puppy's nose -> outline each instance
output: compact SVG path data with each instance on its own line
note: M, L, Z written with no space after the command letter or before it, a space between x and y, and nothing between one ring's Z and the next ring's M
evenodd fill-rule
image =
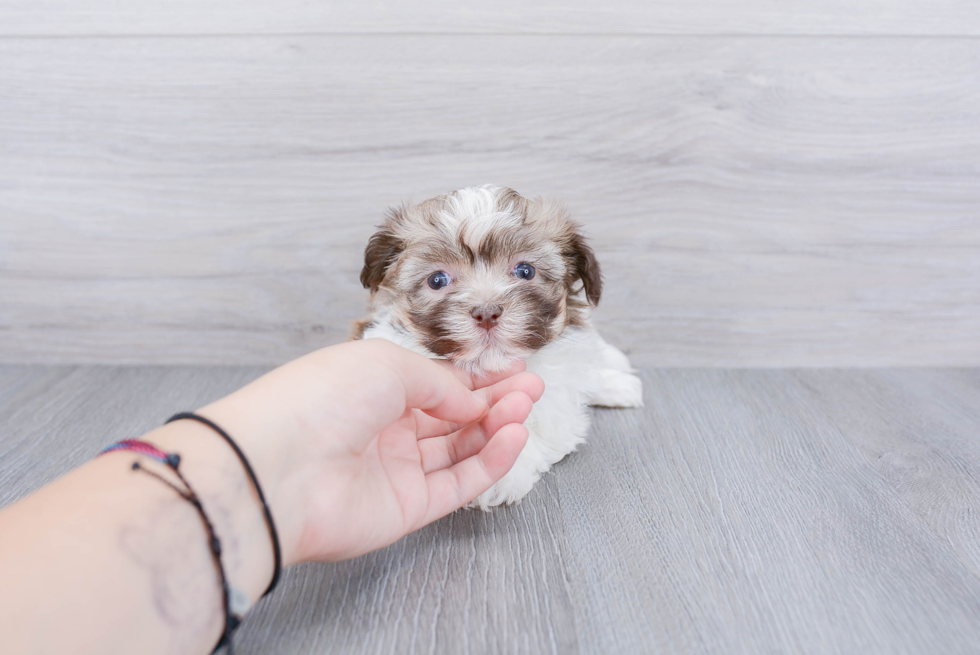
M488 330L496 325L500 316L503 312L503 308L499 305L493 304L478 306L471 311L471 315L481 328Z

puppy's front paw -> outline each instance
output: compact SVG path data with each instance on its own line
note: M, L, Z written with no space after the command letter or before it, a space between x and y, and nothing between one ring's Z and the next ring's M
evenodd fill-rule
M513 468L500 480L489 489L467 505L468 508L477 508L487 511L492 507L504 504L512 504L518 502L529 493L536 481L540 478L540 474L516 464Z
M599 388L592 398L590 404L594 406L617 408L633 408L643 406L642 383L639 377L630 373L609 369L599 370Z

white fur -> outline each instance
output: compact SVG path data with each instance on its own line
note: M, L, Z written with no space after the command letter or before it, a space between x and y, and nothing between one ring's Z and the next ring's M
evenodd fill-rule
M494 185L484 185L477 187L469 187L458 191L448 199L448 209L439 213L439 218L445 231L452 232L462 229L464 241L474 248L483 238L491 228L502 226L518 226L522 218L514 213L511 207L497 207L497 201L499 188Z
M584 441L591 424L587 405L614 407L642 407L642 385L623 353L609 344L592 328L568 327L559 338L527 357L527 369L542 377L545 383L545 393L535 405L525 424L529 431L528 442L510 472L470 505L486 510L500 504L517 502L525 496L543 473ZM409 332L392 322L390 314L381 311L374 316L375 323L365 330L363 338L381 337L426 356L435 357L415 340Z

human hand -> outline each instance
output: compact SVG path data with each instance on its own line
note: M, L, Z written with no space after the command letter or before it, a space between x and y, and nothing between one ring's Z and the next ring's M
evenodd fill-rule
M523 423L543 391L543 382L518 362L507 371L482 377L472 376L447 362L427 359L381 339L345 343L317 351L273 371L240 390L200 410L234 436L252 462L269 501L281 539L284 565L306 560L341 560L375 550L467 504L510 470L528 438Z
M142 436L141 440L179 456L180 490L186 483L207 520L163 482L175 482L172 468L123 448L93 459L0 512L0 576L8 593L0 594L0 627L6 650L54 653L209 652L225 628L223 581L252 604L269 585L274 561L267 526L252 484L233 449L209 428L194 420L173 421ZM433 361L384 341L368 340L325 348L287 364L197 412L226 429L246 455L262 487L278 529L283 565L309 560L338 560L377 549L456 509L483 492L510 469L528 439L522 423L543 391L543 382L517 364L508 372L475 379L446 362ZM215 562L208 538L220 539L220 564L216 572Z

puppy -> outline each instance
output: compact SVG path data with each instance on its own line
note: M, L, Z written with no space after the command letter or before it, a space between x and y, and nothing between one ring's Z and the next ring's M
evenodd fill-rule
M389 210L384 223L369 240L360 281L371 293L371 316L355 325L355 338L382 337L432 358L446 358L474 373L503 370L516 358L526 358L527 368L544 378L545 392L526 422L530 437L511 471L470 505L482 509L523 499L543 473L584 441L590 422L587 406L636 407L642 404L641 383L622 352L605 342L590 325L590 310L599 302L602 286L600 267L593 252L559 203L526 199L510 188L488 185L458 190L423 202Z

